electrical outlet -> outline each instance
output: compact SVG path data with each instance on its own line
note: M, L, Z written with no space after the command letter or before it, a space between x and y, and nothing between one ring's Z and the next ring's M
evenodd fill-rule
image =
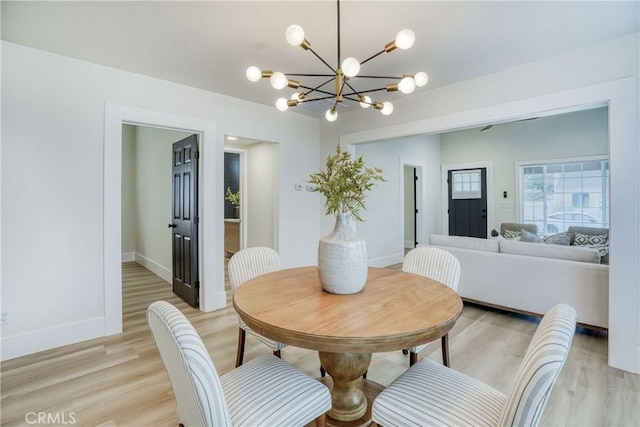
M5 324L9 323L9 313L6 311L2 311L0 317L0 324L4 325Z

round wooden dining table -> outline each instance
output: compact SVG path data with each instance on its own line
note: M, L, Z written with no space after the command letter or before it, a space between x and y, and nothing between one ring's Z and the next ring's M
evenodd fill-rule
M369 267L365 288L357 294L342 295L325 292L320 285L317 266L278 270L249 280L237 289L233 298L234 307L244 322L256 332L271 339L291 345L318 351L321 364L331 378L332 408L328 414L328 425L367 425L370 421L372 395L367 396L361 389L367 389L367 381L360 378L368 369L372 353L406 349L438 339L450 331L461 314L463 305L458 294L443 284L428 278L394 269ZM368 388L380 392L382 386Z

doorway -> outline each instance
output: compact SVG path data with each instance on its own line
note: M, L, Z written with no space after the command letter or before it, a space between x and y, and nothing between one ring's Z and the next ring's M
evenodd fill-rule
M135 261L173 286L175 292L191 305L196 306L198 298L198 266L197 197L198 193L197 174L194 168L198 135L192 133L141 125L122 124L122 193L121 198L122 220L122 233L121 248L123 262ZM188 169L173 173L172 164L174 168ZM178 148L175 141L182 141Z
M216 174L217 165L221 165L223 152L217 141L217 130L215 122L208 120L115 104L106 103L105 108L104 195L104 284L105 336L121 333L122 329L122 150L122 124L130 124L164 128L200 135L200 161L201 165L199 181L200 193L200 231L203 237L200 241L200 259L208 259L206 265L200 261L200 310L206 312L225 307L227 303L227 295L224 288L224 261L213 255L223 251L222 230L222 207L217 197L221 197L217 190L222 184L221 175ZM163 228L168 229L165 220Z
M484 230L479 230L476 234L481 235L484 233L485 238L489 233L489 229L494 223L494 194L493 161L481 161L479 162L454 164L445 164L441 166L441 210L442 229L451 235L450 223L452 222L451 216L450 205L449 184L451 172L458 171L484 170L485 181L483 188L486 192L486 207L480 207L480 217L487 216L480 219L484 225ZM453 232L464 232L462 228L456 228ZM465 235L463 234L452 234L455 235ZM465 212L463 208L460 212ZM482 212L483 208L487 212ZM460 196L465 197L464 193ZM482 226L476 228L478 229Z
M474 169L467 169L449 170L447 180L448 196L449 236L461 236L487 238L487 187L486 168L476 168Z
M409 250L414 248L420 243L428 243L428 239L423 236L423 194L424 190L423 177L425 167L420 161L401 157L400 162L399 178L400 186L400 210L399 214L401 221L400 229L402 240L403 255Z
M404 172L404 248L407 249L414 249L418 243L417 234L417 220L418 212L416 200L417 196L417 174L416 167L404 165Z
M225 231L225 256L232 256L236 251L244 248L262 246L278 250L277 232L278 216L278 204L279 144L271 142L238 137L227 136L225 140L224 185L223 190L226 194L228 187L232 193L238 192L239 209L235 209L226 196L224 201L225 205L224 225Z

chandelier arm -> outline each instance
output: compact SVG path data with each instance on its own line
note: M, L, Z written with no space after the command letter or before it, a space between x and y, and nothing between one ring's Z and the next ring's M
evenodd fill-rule
M319 85L314 88L312 88L305 86L299 86L304 89L308 89L307 90L304 94L305 96L310 94L314 92L315 91L319 91L319 88L329 83L334 80L335 80L335 76L332 78ZM335 94L327 92L324 93L329 94L330 94L335 97Z
M331 69L333 73L336 73L336 70L330 65L320 56L311 48L307 49L312 53L322 62L330 69Z
M346 85L354 92L352 93L359 95L359 92L349 84L347 80L345 80Z
M335 74L309 74L291 73L282 73L285 74L287 76L306 77L331 77L335 78Z
M300 102L300 103L304 103L316 101L329 99L333 99L335 97L332 93L332 95L310 99L305 99L301 101Z
M344 95L344 98L350 101L367 104L372 106L373 104L373 102L367 102L363 100L350 97L349 95Z
M326 91L315 88L308 87L306 86L300 85L301 88L308 89L307 95L313 92L318 92L323 94L330 95L333 97L337 95L336 94L331 92Z
M357 75L354 77L351 78L361 78L380 79L393 79L400 80L404 77L390 76L382 76L364 75Z
M385 53L385 49L384 49L379 52L366 59L363 61L361 61L360 65L362 65L371 60L375 58L384 53Z
M350 93L344 94L342 95L345 96L358 95L360 94L369 93L386 90L386 87L382 87L384 88L373 89Z

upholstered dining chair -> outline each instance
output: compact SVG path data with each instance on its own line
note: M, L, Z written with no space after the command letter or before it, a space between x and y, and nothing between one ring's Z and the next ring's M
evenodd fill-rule
M228 263L228 271L230 284L234 293L242 284L258 276L279 270L280 268L280 257L276 251L267 247L253 247L240 250L231 257ZM273 354L279 358L281 355L281 350L286 344L274 341L257 333L244 323L238 314L239 330L236 364L236 367L242 365L243 361L246 336L247 332L256 338L272 350Z
M150 305L147 311L147 320L169 376L177 402L177 418L180 426L279 426L283 425L304 426L316 419L316 426L326 426L326 413L331 407L331 397L327 387L271 354L263 355L223 375L219 376L199 335L185 316L174 306L163 300Z
M539 324L521 363L513 386L506 395L484 383L428 359L422 359L395 380L374 401L372 412L373 422L386 427L401 426L427 426L431 425L446 426L479 425L486 426L537 426L556 380L567 357L576 327L576 311L568 305L560 304L550 309Z
M446 285L453 290L457 291L460 275L460 262L450 253L441 249L433 247L418 247L408 252L405 256L402 268L403 271L424 276L430 278ZM445 334L441 339L443 362L446 367L450 366L449 361L449 355L448 334ZM417 354L428 345L424 344L412 348L408 351L410 355L410 367L417 362Z

